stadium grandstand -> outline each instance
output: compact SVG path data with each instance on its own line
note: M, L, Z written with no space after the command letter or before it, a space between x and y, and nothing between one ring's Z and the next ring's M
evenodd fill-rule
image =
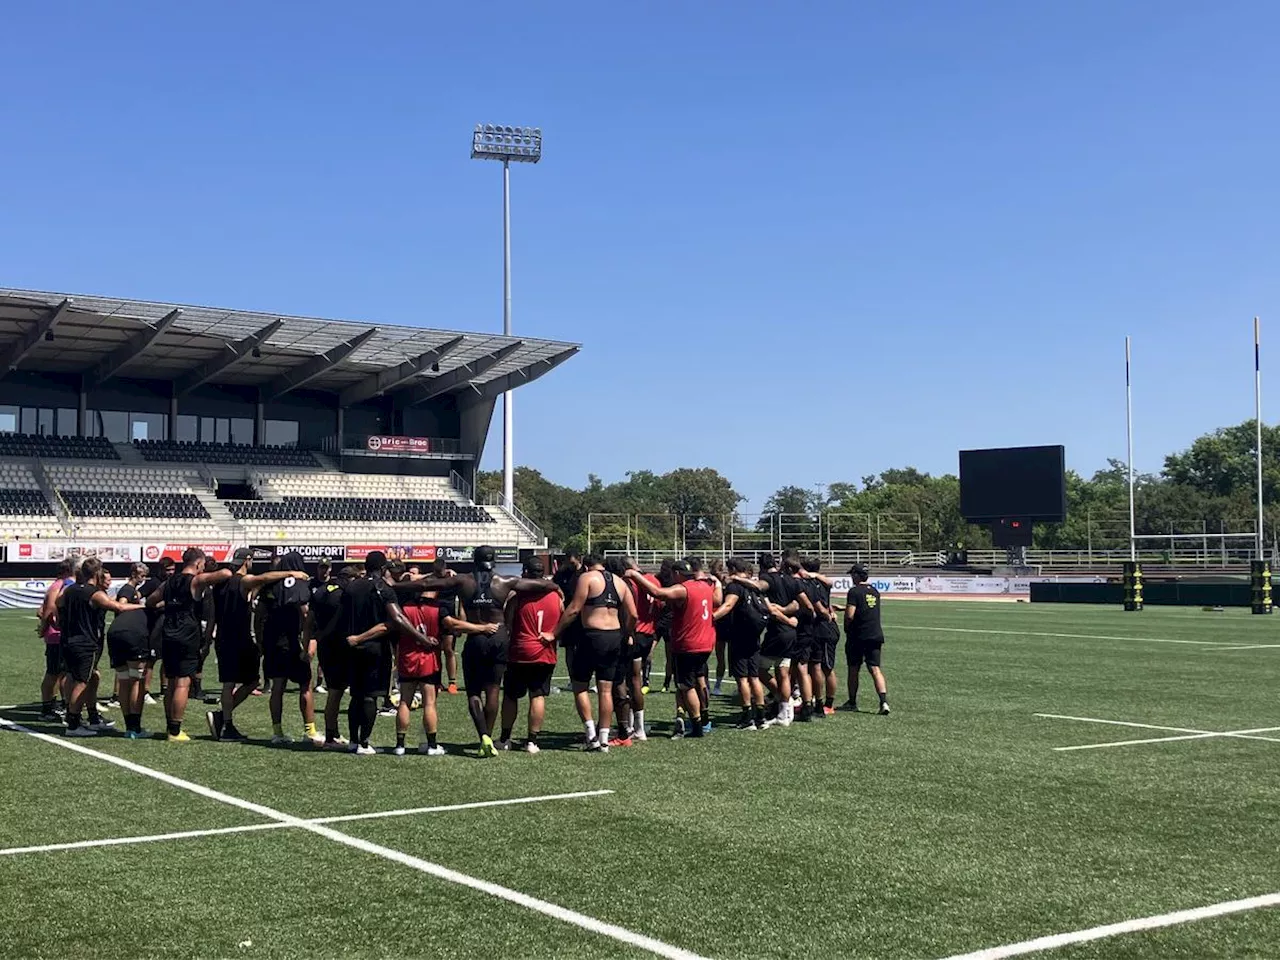
M578 351L578 344L443 330L0 288L0 524L8 563L53 560L72 552L95 552L113 560L152 559L185 545L260 546L276 554L282 546L308 545L355 560L376 545L422 561L486 542L510 555L547 546L542 532L510 503L476 503L471 494L498 396L547 374Z

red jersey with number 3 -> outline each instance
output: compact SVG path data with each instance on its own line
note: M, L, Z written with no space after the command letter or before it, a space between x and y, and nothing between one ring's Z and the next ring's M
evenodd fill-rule
M712 617L714 610L714 586L710 581L690 579L682 582L688 596L683 605L675 607L673 621L673 647L676 652L698 654L711 652L715 647L715 632Z
M628 585L631 589L634 596L637 613L636 633L652 636L656 633L656 624L663 605L637 586L628 581ZM655 586L661 586L658 578L652 574L642 574L643 578Z
M538 596L528 595L517 595L514 628L509 644L508 661L512 663L532 663L553 664L557 662L556 645L542 642L541 634L553 632L561 616L562 606L560 595L553 591Z
M441 670L438 649L425 649L412 640L403 636L399 638L397 654L397 667L400 677L418 679L438 674ZM440 638L441 608L430 601L420 604L409 604L404 607L405 617L426 637Z

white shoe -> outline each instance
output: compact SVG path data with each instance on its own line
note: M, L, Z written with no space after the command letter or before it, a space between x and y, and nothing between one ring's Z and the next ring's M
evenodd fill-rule
M345 750L348 746L348 741L340 736L333 740L324 740L323 747L328 750Z
M648 740L648 736L642 728L636 728L633 732L632 736L634 740L643 742Z
M318 733L307 738L308 742L314 747L319 748L324 748L326 744L323 734Z
M501 751L508 752L512 750L512 744L510 740L499 740L496 745L497 749Z
M292 738L286 735L280 734L282 735L273 735L270 741L271 745L278 746L291 744L294 742Z
M525 752L529 754L537 754L541 751L536 743L531 742L527 742L525 746Z
M115 725L114 721L104 717L100 717L99 722L86 724L90 729L96 732L99 732L113 729Z
M406 752L406 748L402 745L396 745L393 750L393 754L396 756L404 756Z
M425 743L421 743L418 749L419 753L428 756L444 756L446 753L445 747L439 745L432 747Z
M421 709L423 701L420 694L416 694L411 704L411 710L415 711Z
M82 726L75 729L68 729L64 731L64 736L71 737L92 737L97 736L97 731L87 726Z
M359 745L354 752L360 756L371 756L376 754L376 749L370 745L368 746Z
M885 702L880 705L878 713L882 716L886 716L890 714L890 708L888 703Z
M780 717L775 719L773 722L774 725L782 727L789 727L792 721L788 718L782 718Z
M719 697L722 693L722 686L721 682L717 680L713 686L713 694Z
M793 692L790 698L790 703L794 706L802 706L802 698L799 692Z
M314 693L319 694L327 694L327 689L325 685L319 683L314 689Z
M159 702L149 693L147 693L144 698L145 705L155 705Z

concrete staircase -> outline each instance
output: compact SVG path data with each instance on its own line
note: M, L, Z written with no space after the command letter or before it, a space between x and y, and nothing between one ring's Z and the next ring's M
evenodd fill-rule
M193 491L196 497L208 512L213 522L223 534L226 541L235 544L247 544L247 534L243 527L232 515L229 509L223 501L219 500L214 492L207 488L199 486L193 486Z

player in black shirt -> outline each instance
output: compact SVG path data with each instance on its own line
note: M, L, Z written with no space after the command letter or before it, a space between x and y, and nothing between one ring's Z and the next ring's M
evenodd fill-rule
M200 550L192 546L183 553L181 571L167 580L162 588L151 593L147 599L147 607L162 609L161 636L161 650L164 674L167 680L166 707L168 741L172 743L187 743L191 739L182 729L192 679L200 670L200 656L204 633L200 618L204 604L204 593L208 587L231 576L231 570L206 571L206 555Z
M149 691L155 665L159 658L161 643L162 612L159 608L147 606L146 611L150 642L152 653L145 666L143 679L144 703L148 705L155 705L157 701ZM160 590L165 582L173 575L176 564L172 557L162 556L156 564L156 572L152 572L139 588L139 596L145 604L151 593ZM162 675L160 692L162 701L165 697L166 685Z
M803 561L804 570L801 575L810 592L817 614L814 630L814 641L810 664L815 716L821 715L828 716L834 713L834 704L838 683L835 667L840 634L831 603L832 581L821 574L821 563L816 559L810 558Z
M259 602L268 604L263 630L263 670L265 677L271 681L270 710L273 730L272 745L283 745L293 742L283 731L283 700L287 682L292 681L299 686L299 707L304 724L304 735L313 745L322 746L324 742L315 729L314 702L311 684L311 659L314 654L314 642L309 638L303 642L303 626L308 617L311 594L310 584L303 569L304 559L294 551L278 559L277 568L286 574L260 595Z
M99 611L121 612L135 609L134 605L122 603L108 596L103 588L103 570L100 559L89 557L83 561L77 574L77 583L63 589L57 599L58 621L62 634L61 640L67 676L67 737L94 736L100 730L109 729L113 724L99 715L95 695L100 676L96 665L102 650L101 642L102 619ZM89 713L89 725L82 726L81 711L87 706Z
M750 578L753 572L747 562L735 557L727 562L727 581L724 588L723 601L713 614L718 628L723 624L723 632L727 641L730 675L736 681L743 708L742 715L737 725L738 729L763 730L766 725L764 714L764 687L760 680L760 640L762 628L752 614L754 609L764 610L763 601L757 607L755 598L760 596L759 592L741 580L730 579L735 576Z
M259 680L260 652L252 633L252 598L261 588L275 584L289 577L306 576L300 569L278 570L259 575L249 574L253 552L247 548L238 548L226 568L231 571L230 577L214 584L211 593L213 616L212 636L218 663L219 682L221 686L221 709L205 713L205 720L214 739L237 743L247 739L234 725L233 710L251 696Z
M150 736L141 726L145 690L143 683L147 662L155 657L151 643L147 612L143 607L139 589L148 578L149 570L145 564L136 563L132 566L129 580L118 589L116 599L122 603L136 605L127 610L116 613L107 635L107 644L110 665L114 669L119 690L118 695L126 724L126 739L144 739Z
M761 680L777 700L777 724L786 727L792 722L794 711L791 701L791 663L796 653L797 643L798 582L793 575L782 570L772 555L762 554L760 558L760 576L754 584L765 592L771 615L761 643ZM768 673L772 667L774 674Z
M342 698L350 683L350 651L344 636L340 636L337 628L344 589L360 572L354 567L345 567L334 577L317 586L313 583L308 622L305 627L307 644L315 643L319 668L326 679L326 701L324 711L325 747L342 747L348 743L339 733L339 720Z
M854 583L848 594L845 611L846 653L849 673L848 678L849 699L844 709L857 710L856 701L859 683L858 675L860 666L865 663L874 683L880 701L879 715L889 715L890 709L887 701L886 684L881 667L881 655L884 638L881 622L881 599L878 590L868 583L869 570L859 563L849 571Z

